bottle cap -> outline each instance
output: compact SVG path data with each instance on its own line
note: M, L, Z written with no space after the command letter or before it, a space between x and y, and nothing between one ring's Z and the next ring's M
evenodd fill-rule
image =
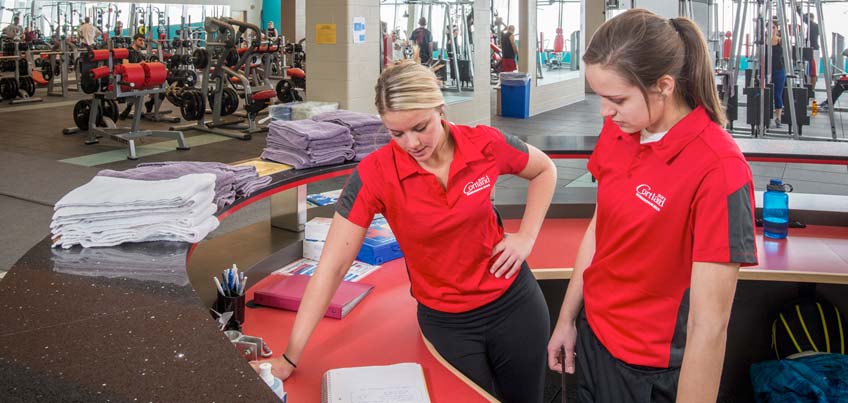
M785 184L779 179L771 179L769 183L766 188L771 191L788 192L793 192L793 187L789 184Z
M260 376L263 380L269 387L273 386L274 378L271 372L272 368L272 363L266 362L259 365L260 371Z

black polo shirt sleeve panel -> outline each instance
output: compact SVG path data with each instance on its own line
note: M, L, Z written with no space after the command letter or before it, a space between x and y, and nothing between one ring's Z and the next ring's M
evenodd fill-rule
M740 157L724 157L703 176L691 207L693 239L693 261L719 263L738 263L743 266L755 265L757 261L754 237L753 192L752 176L748 164Z
M727 197L728 211L728 234L730 246L730 260L735 263L756 264L757 262L754 223L750 217L754 217L752 196L753 192L750 184L746 184Z
M527 144L517 137L509 134L503 133L496 129L486 126L478 126L478 128L484 127L487 130L477 131L486 137L484 140L489 145L483 149L483 153L488 155L496 161L500 174L518 174L524 169L529 161L529 152Z
M690 290L688 287L683 294L679 303L672 339L670 345L668 368L680 368L682 365L683 357L685 350L687 334L688 319L690 307Z
M339 198L336 204L335 211L348 220L357 225L364 228L368 228L373 220L374 215L382 211L382 204L379 199L363 181L358 167L349 177Z
M588 161L587 168L592 175L592 176L600 181L603 175L604 156L609 154L609 142L615 135L616 130L613 130L614 123L612 123L610 119L606 119L593 151Z

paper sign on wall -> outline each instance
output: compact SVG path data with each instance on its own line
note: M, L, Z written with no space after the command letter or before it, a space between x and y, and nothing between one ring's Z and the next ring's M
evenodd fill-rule
M365 17L353 17L353 41L355 44L364 43L366 38Z
M316 30L316 42L319 44L336 44L336 24L316 24L315 28Z

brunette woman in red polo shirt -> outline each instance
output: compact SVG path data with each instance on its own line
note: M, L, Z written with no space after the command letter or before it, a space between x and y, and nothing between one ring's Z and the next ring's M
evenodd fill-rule
M297 365L309 365L309 359L301 353L362 243L374 214L383 213L393 230L406 259L413 297L418 301L418 319L423 334L446 360L491 394L506 402L538 402L542 400L546 355L545 346L550 334L549 312L540 289L524 260L531 251L555 190L557 168L543 152L491 127L454 125L444 119L444 101L435 75L426 67L410 61L397 64L382 72L376 87L376 107L394 141L365 158L350 177L339 200L319 265L305 292L303 302L295 320L285 355L275 360L276 374L285 380ZM513 174L529 181L525 213L518 233L505 234L489 198L499 175Z
M716 402L723 363L728 322L740 265L757 264L754 236L753 185L750 170L734 140L721 128L726 118L717 96L707 46L697 26L687 18L664 19L644 9L632 9L604 23L594 35L583 57L589 84L601 98L601 113L606 121L587 167L598 180L597 208L581 243L559 318L548 347L550 368L559 371L558 352L564 347L566 372L578 371L578 394L580 402Z

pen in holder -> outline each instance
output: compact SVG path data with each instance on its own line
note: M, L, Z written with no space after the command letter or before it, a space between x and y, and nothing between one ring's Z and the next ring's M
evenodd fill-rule
M215 302L212 308L213 314L218 321L219 327L222 327L222 330L236 330L241 331L244 320L245 308L245 296L241 295L234 297L225 296L218 294Z

